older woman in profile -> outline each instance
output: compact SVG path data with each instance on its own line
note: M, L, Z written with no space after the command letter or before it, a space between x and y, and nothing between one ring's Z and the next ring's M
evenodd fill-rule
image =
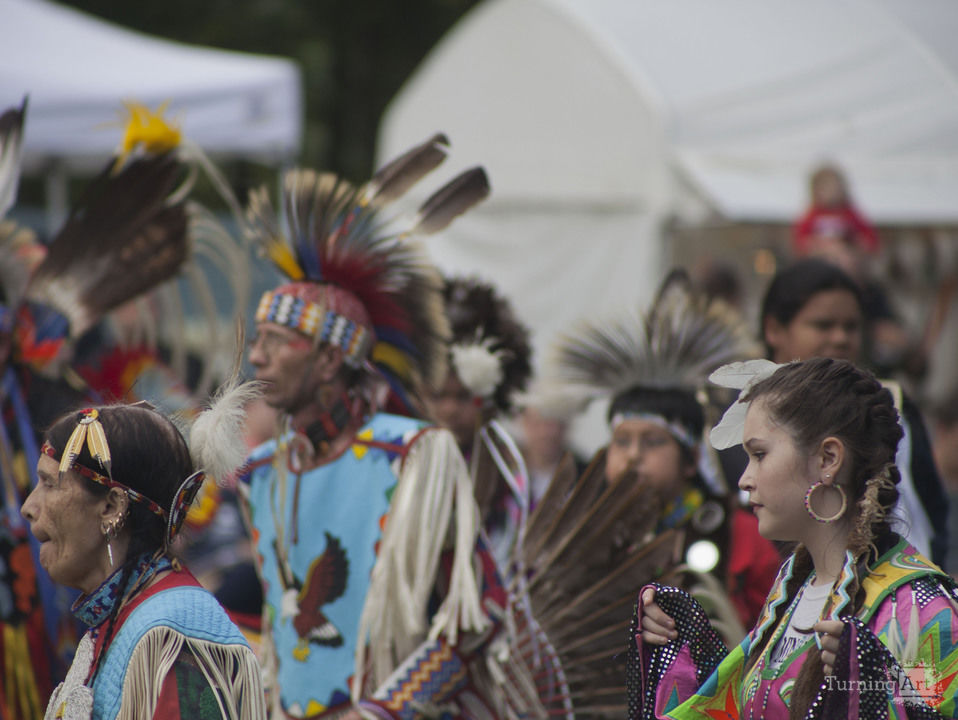
M168 554L169 544L178 531L192 498L206 475L220 477L242 462L243 448L238 409L253 391L246 385L229 391L195 422L191 436L193 455L182 434L167 418L144 404L91 408L63 416L49 429L38 465L39 482L21 507L40 545L39 560L55 582L79 589L82 593L74 605L74 614L88 626L66 680L54 692L47 707L46 718L232 718L251 720L265 717L265 704L255 657L240 633L213 597Z

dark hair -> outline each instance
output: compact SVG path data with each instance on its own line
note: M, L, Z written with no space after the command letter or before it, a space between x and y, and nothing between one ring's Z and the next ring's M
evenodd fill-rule
M607 418L610 422L614 415L623 412L639 412L660 415L670 422L681 424L693 438L701 438L704 426L704 413L701 405L692 393L674 388L634 387L615 396L610 406Z
M495 342L489 347L493 351L502 351L503 378L493 393L493 401L500 412L511 411L513 393L524 389L532 373L530 361L531 353L528 330L516 317L510 305L506 299L498 295L494 287L475 278L452 277L446 279L443 292L446 310L452 330L452 344L495 338Z
M765 346L768 358L774 355L765 335L765 323L767 318L773 318L786 327L810 300L819 293L834 290L844 290L852 293L864 315L864 303L860 287L848 274L836 265L817 258L808 258L793 263L777 273L766 290L761 309L759 334Z
M851 613L857 613L866 598L860 582L868 573L869 562L878 558L877 546L886 544L891 532L887 519L898 499L897 484L901 477L894 463L898 444L903 435L892 395L872 374L845 360L818 358L782 366L771 376L755 384L742 398L746 401L763 400L769 413L790 435L800 449L811 451L824 438L834 436L844 443L851 466L851 477L847 492L853 526L847 548L856 560L856 572L848 591L852 601ZM803 717L824 677L819 650L813 649L797 680L790 709L790 717ZM793 599L813 567L807 549L800 546L795 550L795 564L792 578L786 587L786 598ZM764 642L757 642L749 659L750 666L756 661Z
M141 493L168 512L174 496L180 485L195 470L186 441L173 423L160 413L142 406L114 405L97 408L112 459L110 474L113 480ZM164 521L141 502L130 502L127 525L132 531L130 557L160 548L164 542L166 525ZM46 440L60 456L78 422L79 414L73 411L56 420L46 434ZM75 462L101 474L105 474L85 444ZM85 479L85 487L97 494L104 486Z
M144 495L169 513L174 496L182 483L195 470L186 441L173 423L162 414L142 406L114 405L97 408L111 456L111 479ZM153 553L165 546L166 522L141 502L130 501L125 525L131 534L127 554L121 569L120 587L125 588L140 557L146 553ZM60 457L81 416L78 412L71 412L57 419L46 433L46 440ZM85 444L75 462L102 475L106 473ZM95 497L103 497L108 491L107 487L81 476L83 485ZM119 604L118 602L111 615L105 638L111 639Z
M675 388L654 388L637 386L616 395L611 402L607 416L609 423L617 413L646 413L663 417L667 422L680 424L694 439L701 439L705 421L703 408L692 393ZM677 440L682 462L694 468L695 472L692 483L711 496L715 492L706 482L697 466L695 449Z

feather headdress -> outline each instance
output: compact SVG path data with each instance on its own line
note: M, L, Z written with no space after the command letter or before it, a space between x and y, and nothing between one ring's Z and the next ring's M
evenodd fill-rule
M459 378L472 394L495 406L501 413L511 410L514 395L524 390L531 373L529 332L516 317L508 301L498 293L492 285L474 278L452 277L446 280L444 289L445 307L451 325L452 337L450 352L452 366Z
M382 168L362 188L334 175L306 169L295 169L284 175L284 224L272 209L266 188L251 192L247 213L248 235L292 282L263 295L255 319L289 326L321 342L328 342L342 348L346 363L357 368L370 359L407 409L417 406L411 396L422 382L441 383L445 370L448 324L443 313L441 278L409 236L438 232L489 194L489 183L482 168L471 168L456 177L426 199L413 219L400 228L396 218L383 217L385 208L444 159L447 139L439 133Z
M560 386L568 386L589 398L608 397L614 398L634 388L677 389L693 393L704 385L708 374L721 365L754 355L760 350L740 315L722 301L709 299L693 291L688 275L683 270L673 270L663 283L650 310L644 316L636 315L605 323L589 323L559 340L549 373L551 381Z
M24 237L13 222L3 220L6 214L15 201L19 179L23 132L23 122L27 101L25 98L20 108L11 108L0 114L0 332L10 332L14 321L14 310L22 297L30 271L23 261L23 255L17 250L24 242Z
M56 308L70 319L71 335L79 336L108 311L170 279L187 259L189 244L186 209L182 203L169 203L168 198L177 186L184 168L173 152L156 156L136 158L115 174L112 161L89 185L65 224L50 244L47 255L32 277L28 294L31 299Z
M209 286L212 278L206 266L212 265L229 283L235 308L247 306L248 261L209 213L186 198L200 169L205 171L231 208L239 209L229 190L199 148L185 140L157 114L131 102L129 124L117 154L90 183L47 248L42 261L28 272L29 281L18 298L59 315L67 337L76 339L112 310L162 287L163 293L154 295L167 310L150 317L141 312L142 335L155 343L158 322L173 326L167 337L177 369L185 376L182 323L181 293L189 293L194 306L203 308L207 325L202 356L207 361L219 341L217 309ZM211 383L212 363L206 362L198 386L203 393ZM189 281L180 289L167 282L183 272ZM0 150L0 165L7 168L6 140ZM7 127L11 110L0 118L0 126ZM212 262L202 265L190 261L199 256ZM4 194L4 178L0 175L0 194Z
M23 124L27 106L27 101L25 97L20 108L11 108L0 114L0 220L2 220L15 202L19 179L23 137Z

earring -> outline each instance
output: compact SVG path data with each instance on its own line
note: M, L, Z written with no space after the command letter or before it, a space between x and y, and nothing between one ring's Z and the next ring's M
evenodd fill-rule
M103 533L106 538L108 557L111 568L114 568L114 559L112 550L111 539L116 537L123 523L123 517L119 516L110 521L103 530Z
M114 566L114 561L111 543L111 534L109 526L108 528L104 529L103 533L106 538L106 543L108 554L109 563L111 568L115 567Z
M815 512L812 507L811 498L815 491L820 488L826 488L830 487L820 480L809 487L805 495L804 501L806 509L811 517L815 520L821 523L830 523L839 519L845 512L847 508L847 498L844 489L838 484L830 486L841 494L841 506L837 513L830 517L824 517Z

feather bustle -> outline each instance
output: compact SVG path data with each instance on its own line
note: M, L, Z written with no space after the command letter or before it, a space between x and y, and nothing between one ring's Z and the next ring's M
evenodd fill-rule
M72 334L76 336L92 325L105 313L173 277L188 257L189 247L186 212L182 205L167 205L166 199L174 187L182 166L171 154L138 159L126 165L119 174L113 174L108 166L87 188L80 202L51 244L46 257L36 270L27 292L28 298L51 305L70 317Z

